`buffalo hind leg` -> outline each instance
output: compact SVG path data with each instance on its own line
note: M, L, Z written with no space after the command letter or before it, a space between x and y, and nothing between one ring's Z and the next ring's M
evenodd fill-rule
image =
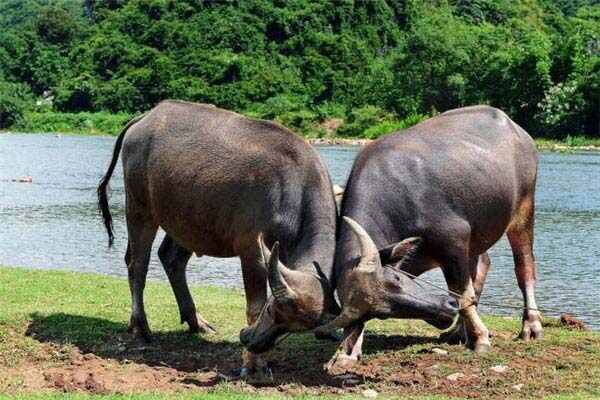
M256 244L253 244L253 250L244 256L240 256L242 269L243 280L246 299L246 311L247 325L250 326L256 322L266 303L267 299L267 279L266 268ZM242 367L240 375L243 379L251 376L253 379L260 380L266 379L270 372L267 364L261 356L250 352L244 348L242 356Z
M141 215L135 211L131 212L129 207L127 214L128 244L125 260L128 261L128 277L132 301L132 311L128 331L148 342L150 341L150 332L144 307L144 303L143 294L145 286L152 245L158 228L147 215Z
M166 235L161 244L158 251L159 258L166 272L177 302L180 314L181 323L187 323L191 333L214 333L215 331L206 320L197 314L195 305L188 286L186 278L186 266L192 254L192 252L177 244L170 236Z
M459 294L457 297L460 307L460 318L462 319L466 338L466 344L471 348L477 352L484 352L489 351L491 347L488 330L481 320L477 312L477 297L475 288L472 277L471 271L476 269L480 257L468 257L465 252L459 251L456 256L451 256L447 264L444 265L443 272L448 285L449 289Z
M479 302L488 273L491 267L491 261L487 252L480 255L475 269L471 271L471 277L475 294L476 301ZM463 318L460 316L453 329L442 334L440 338L441 340L452 344L467 343L468 338Z
M534 231L534 206L533 199L524 201L514 219L511 223L507 231L507 236L512 249L515 266L515 272L519 287L523 295L524 301L524 308L520 338L526 340L542 338L543 333L541 315L537 308L535 297L536 267L533 251Z

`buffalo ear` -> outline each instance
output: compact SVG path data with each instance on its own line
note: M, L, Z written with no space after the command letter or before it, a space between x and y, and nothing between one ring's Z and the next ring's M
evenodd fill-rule
M382 265L395 264L405 261L417 252L423 241L422 237L412 237L388 246L379 250L379 254L382 264Z

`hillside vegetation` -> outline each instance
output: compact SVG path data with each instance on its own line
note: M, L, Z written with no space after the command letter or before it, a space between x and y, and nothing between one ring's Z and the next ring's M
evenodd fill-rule
M262 118L275 119L305 134L376 137L451 108L482 103L499 107L536 137L563 138L574 134L600 137L600 0L369 0L248 0L240 1L168 0L4 0L0 1L0 128L24 126L51 113L119 113L120 118L146 110L167 97L209 103Z

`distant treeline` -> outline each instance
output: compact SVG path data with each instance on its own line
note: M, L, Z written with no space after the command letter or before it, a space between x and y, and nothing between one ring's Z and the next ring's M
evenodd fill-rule
M499 107L535 136L562 138L576 133L600 137L600 0L335 0L241 0L233 1L185 0L0 0L0 129L18 124L27 114L97 112L132 114L148 109L164 98L174 98L209 103L262 118L275 119L299 131L374 137L451 108L483 103Z

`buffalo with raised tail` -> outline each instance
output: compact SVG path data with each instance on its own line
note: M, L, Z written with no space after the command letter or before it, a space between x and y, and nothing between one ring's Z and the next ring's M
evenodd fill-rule
M460 317L454 328L443 336L448 341L466 343L477 352L490 349L489 332L477 314L477 306L490 265L487 251L506 233L514 255L516 277L524 298L524 308L521 337L526 340L542 337L542 325L534 294L536 267L533 254L534 200L538 160L534 142L528 134L501 111L487 106L476 106L449 111L400 132L386 136L366 146L355 161L345 189L340 213L346 221L339 226L335 265L336 284L343 311L334 321L320 328L326 331L344 327L344 341L328 367L344 368L356 361L361 353L364 323L371 318L421 318L441 328L450 328L454 314L459 311ZM444 295L435 300L424 296L405 272L416 276L439 266L456 300L450 301Z
M185 269L190 256L240 257L247 303L247 328L241 332L241 341L252 353L245 353L242 373L260 371L263 366L256 353L269 350L284 333L310 330L329 321L339 312L331 287L336 231L336 206L329 176L316 151L304 140L278 124L248 118L213 106L176 101L164 101L144 115L130 122L117 139L110 167L98 187L99 203L111 244L113 239L112 222L107 199L107 187L122 147L128 241L125 259L128 269L132 303L129 330L146 339L151 337L144 307L143 294L152 244L159 226L167 233L158 252L177 300L182 323L187 322L192 333L213 329L197 312L186 281ZM267 298L267 281L273 295Z

